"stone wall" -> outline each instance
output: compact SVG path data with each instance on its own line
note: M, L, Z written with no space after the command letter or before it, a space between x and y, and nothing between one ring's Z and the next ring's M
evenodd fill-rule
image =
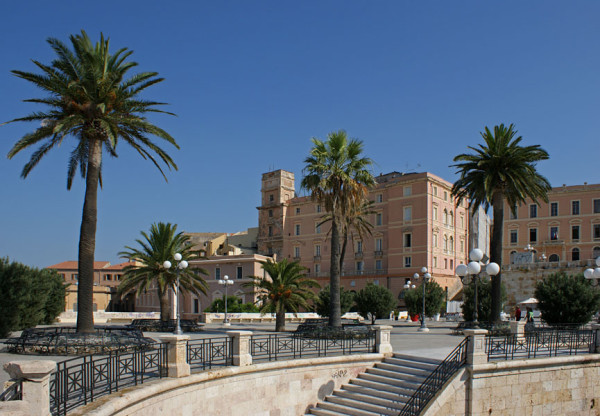
M297 416L305 413L308 408L315 405L321 399L383 358L383 354L367 354L363 355L306 359L258 364L242 367L231 367L201 373L177 379L165 379L149 383L139 387L123 390L117 395L101 398L89 405L69 413L70 416L80 415L95 416L157 416L161 415L178 416L223 415Z
M509 361L468 366L455 375L429 406L424 415L435 416L470 415L474 416L505 415L559 415L564 416L600 415L600 385L597 381L600 377L600 357L596 355L572 356Z

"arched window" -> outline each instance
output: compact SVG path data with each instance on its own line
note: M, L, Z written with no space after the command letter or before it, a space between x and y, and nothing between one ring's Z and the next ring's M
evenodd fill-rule
M549 262L559 262L560 260L559 256L556 254L551 254L549 258Z
M446 252L448 249L448 238L445 234L444 237L444 241L443 245L444 244L443 248Z
M514 264L515 260L515 257L517 253L517 251L514 251L514 250L510 252L510 264Z
M595 259L599 257L600 257L600 247L594 247L593 250L592 254L592 258Z
M446 226L448 223L448 213L446 209L444 209L443 217L443 221Z
M572 251L572 261L579 261L580 259L580 250L577 248L573 248Z
M454 241L452 235L449 240L449 252L452 253L453 253L454 249Z
M452 228L454 225L454 215L452 211L450 213L450 220L449 224Z

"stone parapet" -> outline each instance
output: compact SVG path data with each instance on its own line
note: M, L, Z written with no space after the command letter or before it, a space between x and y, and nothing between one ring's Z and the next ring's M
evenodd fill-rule
M46 416L50 415L49 388L49 379L51 374L56 368L56 362L48 360L33 360L31 361L14 361L4 364L4 370L10 375L11 379L18 380L22 380L22 403L15 405L8 405L15 407L11 410L16 415L23 411L28 411L30 416ZM2 407L3 414L8 414L6 408Z
M190 336L184 335L167 335L159 337L162 342L168 343L167 352L167 356L168 362L167 366L168 370L168 377L172 377L176 378L189 376L191 372L190 370L190 366L187 362L187 342L190 338Z

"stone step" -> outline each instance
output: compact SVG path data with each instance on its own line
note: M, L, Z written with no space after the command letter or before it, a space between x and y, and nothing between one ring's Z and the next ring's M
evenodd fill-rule
M433 366L422 368L416 367L408 364L385 361L375 365L375 369L376 368L386 369L392 371L399 371L404 372L410 374L419 375L423 375L427 376L437 367Z
M400 396L397 396L393 399L389 399L381 397L370 392L367 393L363 392L359 392L348 390L343 389L339 390L335 390L332 395L342 397L349 399L371 404L389 409L396 409L396 413L404 407L404 403L397 400Z
M387 377L376 374L366 372L358 375L358 378L377 382L382 384L386 384L410 389L417 389L421 383L417 381L409 380L404 380Z
M395 386L389 384L381 383L376 381L359 378L350 380L351 384L363 387L380 390L407 397L411 397L416 389L415 387L411 387Z
M305 416L315 415L316 416L334 416L347 415L337 412L332 411L325 409L316 407L314 408L309 409L308 413L305 414Z
M321 408L327 410L335 412L339 415L360 416L380 416L380 413L364 410L346 406L341 404L334 403L329 401L325 401L317 404L317 408Z
M406 393L410 390L403 391L399 391L395 392L379 389L376 385L375 388L362 385L354 384L346 384L341 386L342 391L346 391L353 392L364 395L367 395L379 398L396 402L404 404L408 401L409 397L407 394L402 394L403 392Z
M387 358L384 360L401 360L408 361L412 365L423 365L436 367L443 361L441 360L424 357L420 357L401 354L394 353L392 357Z
M387 407L369 403L354 399L340 396L334 394L329 396L325 398L326 402L334 403L340 405L360 411L372 412L376 414L383 415L396 416L400 411L396 408L392 409Z
M376 368L371 368L367 370L367 373L377 375L394 379L401 379L401 380L414 382L420 384L426 379L428 374L426 375L416 375L404 372L404 368L400 368L396 371L391 371L387 369L382 369L378 367Z

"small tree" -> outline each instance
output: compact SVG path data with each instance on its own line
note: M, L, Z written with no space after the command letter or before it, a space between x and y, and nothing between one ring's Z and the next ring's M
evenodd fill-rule
M358 311L363 318L368 319L369 315L371 318L371 323L374 324L376 319L388 316L392 310L396 307L396 300L391 291L384 287L369 282L366 287L358 292L355 297L355 300Z
M330 287L328 284L323 290L318 293L318 297L315 303L316 311L319 315L324 317L328 317L330 312ZM351 309L355 302L355 293L351 291L346 291L342 286L340 289L341 311L341 315L343 315Z
M544 320L549 324L584 324L590 321L595 312L597 311L600 305L600 290L594 286L580 274L573 276L569 276L564 272L559 272L550 275L537 283L535 291L535 296L538 301L538 307Z
M243 303L241 298L234 295L227 295L227 308L228 312L235 313L244 313L248 312L253 313L259 312L259 308L255 304L251 303ZM214 300L209 307L205 309L205 312L216 312L221 313L225 311L225 296Z
M436 281L431 281L426 283L425 294L425 315L428 317L432 317L438 314L441 310L444 303L445 292ZM406 291L404 297L405 302L409 315L416 315L421 313L423 308L423 290L421 285L420 287Z
M492 281L480 279L478 283L478 321L488 322L493 320L492 311ZM469 284L464 286L464 301L461 307L465 321L473 321L474 315L474 299L475 289L474 282L470 282ZM507 299L506 289L504 285L501 285L501 307L503 308Z

